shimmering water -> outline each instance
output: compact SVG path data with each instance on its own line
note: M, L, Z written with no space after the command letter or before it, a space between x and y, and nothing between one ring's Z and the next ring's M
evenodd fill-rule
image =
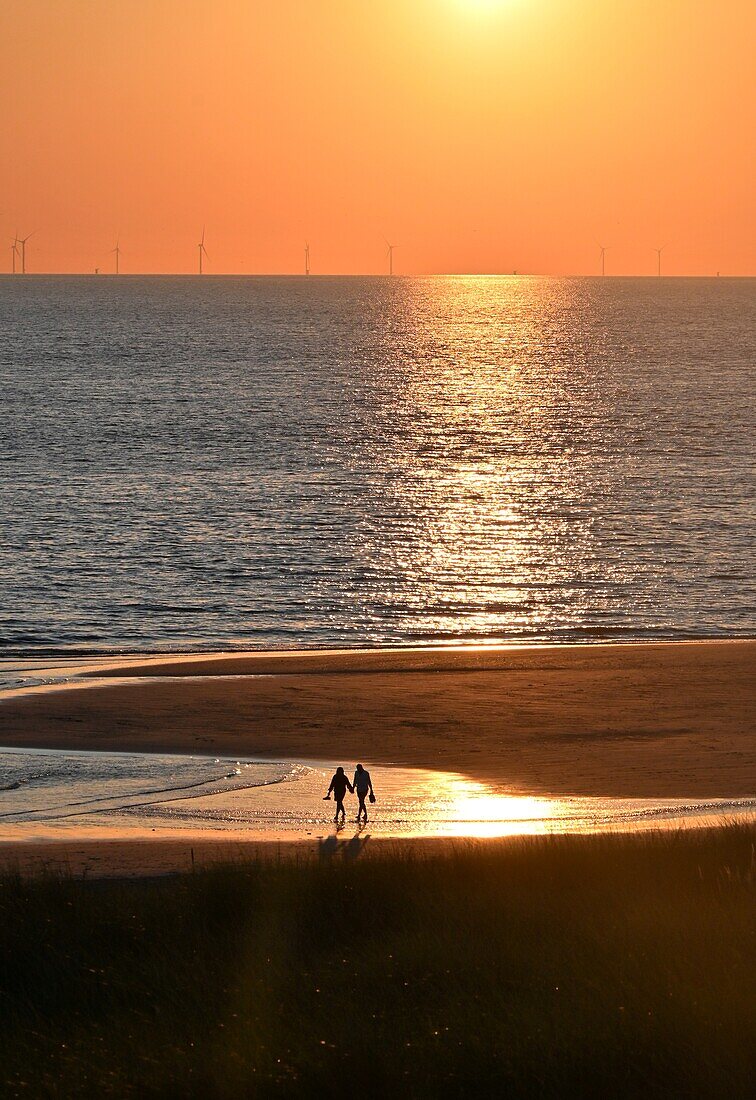
M149 754L0 749L0 840L58 839L121 833L148 835L181 832L221 832L235 837L265 833L297 838L328 836L333 830L334 803L323 801L335 765L313 762L242 760ZM756 800L652 800L573 797L554 798L497 790L460 775L419 769L376 767L370 770L378 801L370 809L369 833L380 836L495 836L655 828L667 826L711 824L724 818L754 816ZM345 804L351 825L355 820L357 800L348 794Z
M754 634L753 535L753 383L756 283L752 280L469 278L414 279L62 278L0 278L0 651L8 655L72 651L499 640L570 640L673 638Z

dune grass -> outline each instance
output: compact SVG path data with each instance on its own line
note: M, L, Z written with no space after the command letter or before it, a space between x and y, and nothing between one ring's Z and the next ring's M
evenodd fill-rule
M158 880L100 881L4 878L0 883L0 1027L3 1037L0 1090L4 1095L107 1096L410 1096L747 1096L753 1081L754 848L756 828L732 825L713 830L639 836L548 838L458 846L428 857L390 851L367 859L246 863Z

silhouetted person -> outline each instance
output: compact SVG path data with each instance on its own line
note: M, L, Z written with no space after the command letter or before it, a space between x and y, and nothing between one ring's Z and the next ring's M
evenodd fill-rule
M325 799L329 799L332 792L336 803L336 813L333 820L338 823L339 813L345 820L345 812L343 801L346 791L352 792L353 788L346 776L343 767L338 767L331 780L327 795L326 794Z
M368 816L365 801L369 793L371 803L375 801L375 797L369 772L363 768L362 764L357 764L352 788L357 794L359 802L357 821L359 822L364 814L364 821L368 822Z

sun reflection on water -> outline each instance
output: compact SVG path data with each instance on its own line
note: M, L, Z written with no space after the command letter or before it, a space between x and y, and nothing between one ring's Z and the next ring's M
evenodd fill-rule
M430 320L419 307L413 322L434 335L437 353L419 370L415 355L401 356L395 372L402 381L390 416L397 425L413 424L413 434L401 430L392 453L402 472L392 484L392 507L402 519L402 541L382 537L410 611L405 627L416 637L504 640L514 631L545 637L562 626L562 613L554 598L555 586L573 594L591 587L594 544L590 516L584 511L586 457L574 451L580 439L564 439L565 410L575 401L574 382L550 353L555 331L563 335L574 304L574 291L566 288L556 297L531 280L503 282L494 295L488 281L472 278L443 283L435 301L437 316ZM570 361L581 362L580 338L576 333ZM525 369L536 359L538 370Z

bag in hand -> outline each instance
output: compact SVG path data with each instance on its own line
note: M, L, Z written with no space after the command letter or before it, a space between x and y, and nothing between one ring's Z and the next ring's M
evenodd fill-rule
M373 792L371 792L369 796L369 800L371 804L376 802L376 798Z

